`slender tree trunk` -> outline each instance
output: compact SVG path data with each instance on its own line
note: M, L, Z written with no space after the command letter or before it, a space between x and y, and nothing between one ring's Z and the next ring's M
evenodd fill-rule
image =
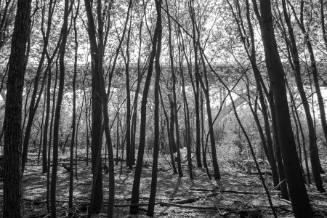
M44 94L44 99L42 111L42 116L41 123L39 131L40 133L39 148L37 160L37 162L38 166L40 163L40 159L42 147L42 144L44 135L42 129L43 131L44 125L45 113L46 99Z
M172 42L172 36L171 31L172 33L171 26L171 22L169 16L168 18L168 28L169 32L168 39L169 54L170 64L170 69L172 76L172 99L170 99L171 105L171 118L170 122L171 128L171 138L174 140L173 145L174 143L176 148L177 154L177 160L179 176L181 177L183 176L181 162L180 148L179 133L178 113L177 110L176 89L176 78L174 64L174 55L173 50L174 50ZM176 127L176 142L174 139L174 123ZM169 13L169 9L167 0L166 1L166 5L168 13Z
M143 158L145 146L146 123L146 108L148 93L151 81L152 74L153 68L153 64L157 48L157 43L160 31L158 23L161 20L157 19L156 27L155 30L154 35L152 39L152 50L150 54L148 70L145 83L144 86L142 99L141 106L141 116L139 144L137 160L136 165L134 178L132 192L130 211L131 214L135 214L138 213L138 209L140 181L142 169L143 162Z
M199 100L199 95L200 91L199 82L197 75L199 74L199 68L198 53L198 49L196 31L196 23L193 5L192 3L191 9L192 28L193 38L194 56L195 76L195 90L194 94L195 102L196 124L196 155L197 165L200 169L202 167L201 156L201 135L200 118L200 114L199 107L200 109ZM191 2L193 3L194 1Z
M119 111L117 112L116 125L116 165L118 165L119 159L119 155L120 141L119 126L120 118ZM121 156L121 161L123 161L123 156Z
M289 194L287 186L287 182L285 178L285 174L284 165L281 152L279 139L278 134L278 129L277 125L275 108L274 99L271 91L267 97L269 98L271 115L272 122L273 140L275 150L275 154L277 163L278 171L280 186L276 188L278 188L281 190L281 194L283 198L289 200Z
M68 34L68 27L69 5L69 1L65 0L64 20L61 32L62 38L61 44L59 50L59 66L60 70L59 79L58 96L56 104L54 123L53 148L53 161L52 165L51 186L51 191L50 195L51 203L51 217L56 218L56 190L57 176L58 154L59 137L60 119L61 108L64 91L65 68L65 56L66 46Z
M85 80L83 83L84 89L84 93L85 109L85 120L86 136L86 164L88 167L89 161L89 149L90 145L89 134L89 115L88 110L89 112L89 108L86 98L87 98L86 94L85 85ZM85 77L86 79L86 74Z
M173 170L173 173L176 174L177 174L177 171L174 158L174 154L171 135L170 132L170 126L169 117L165 108L162 95L161 92L161 90L159 90L160 97L161 103L164 113L166 120L167 133L168 137L168 142L170 157Z
M200 55L203 65L204 84L199 74L197 75L202 87L205 96L207 113L208 123L209 134L210 138L211 150L212 158L212 162L214 170L214 177L216 181L220 180L221 177L217 158L216 146L212 118L209 91L210 87L207 76L207 72L205 62L202 51ZM200 34L199 29L197 28L198 36L199 38ZM199 40L196 44L200 44Z
M182 157L180 151L181 146L180 139L179 122L178 114L177 103L176 94L176 90L177 89L173 88L173 93L174 105L173 110L174 108L175 120L175 127L176 139L177 157L177 161L179 172L180 177L182 177L183 176L181 163L182 161ZM173 77L175 78L175 74Z
M77 36L78 38L76 23L77 16L79 12L79 7L80 1L78 0L77 4L77 8L75 14L73 18L74 33L75 47L74 68L72 85L73 89L73 108L72 123L71 128L72 126L72 131L70 149L70 158L69 187L69 209L72 209L73 205L73 198L74 178L74 169L73 165L75 140L76 130L76 83L77 71L78 45L78 41Z
M108 165L109 181L108 186L109 184L109 193L108 202L107 217L114 217L114 213L113 211L114 207L115 189L115 182L114 163L113 150L111 138L110 133L109 122L109 118L108 111L109 113L108 106L108 101L106 97L104 82L104 79L102 75L101 79L102 83L101 90L102 88L103 107L104 119L104 125L108 155Z
M201 122L201 139L202 151L203 167L204 167L209 178L211 181L211 175L208 167L207 158L207 141L204 137L205 135L204 118L204 104L203 93L201 90L200 95L200 106Z
M158 167L159 145L160 141L159 136L160 132L159 125L159 117L160 101L159 97L160 81L160 72L161 74L160 63L161 46L162 36L162 31L161 10L162 0L156 0L155 2L157 14L157 18L158 32L157 47L155 57L155 70L156 74L155 78L154 97L155 95L154 103L155 101L154 116L154 127L155 131L154 135L153 156L152 177L151 184L151 188L149 201L147 215L152 217L154 214L154 210L156 194L157 182Z
M84 100L83 99L82 104L80 107L80 110L77 121L76 126L76 131L74 143L75 145L75 165L74 163L75 167L75 179L78 180L77 167L78 169L78 152L79 136L79 128L80 130L79 125L80 125L83 111L84 104L86 104L86 101Z
M47 71L47 80L46 99L46 114L44 127L43 132L44 132L43 141L42 160L42 172L44 173L48 172L48 166L47 168L48 163L47 162L49 161L47 157L49 148L48 144L48 129L50 116L51 98L51 91L50 93L51 87L52 74L51 73L52 71L50 66ZM50 65L50 61L48 56L48 65Z
M126 66L125 72L126 100L126 165L130 168L132 168L133 162L132 152L131 143L131 108L130 87L130 71L129 67L130 57L130 53L129 49L130 45L130 38L132 26L130 25L129 25L128 34L127 32L126 53L126 62L125 66ZM127 19L129 19L129 15L132 5L132 0L129 1L128 15ZM132 19L130 17L130 24Z
M194 97L197 95L198 97L194 99L198 99L199 102L200 100L200 95L199 93L197 94L196 84L193 80L192 71L192 66L189 59L187 54L186 53L185 46L182 35L178 31L179 46L179 50L182 50L187 64L188 72L191 81L192 89L193 89ZM195 101L195 113L200 113L199 117L200 125L199 129L200 131L200 145L199 147L197 143L195 146L195 153L197 162L197 166L201 168L202 167L201 156L201 150L204 151L203 146L203 134L201 134L201 129L203 130L201 126L202 125L200 117L201 117L201 106L202 108L201 101L197 106ZM191 130L191 126L189 125L189 138L190 148L192 143ZM206 162L205 164L206 158L206 154L202 152L203 160L203 166L206 167ZM189 123L190 125L190 120L188 118L188 125ZM189 110L188 112L187 111L189 117Z
M53 85L52 104L52 108L50 124L49 135L49 143L48 154L47 159L48 157L47 172L47 209L49 213L50 211L50 173L51 155L51 145L53 133L53 124L55 112L56 93L58 77L58 63L56 60L55 78L54 87Z
M185 83L184 74L182 66L182 62L181 58L180 49L179 50L179 55L180 61L179 59L180 67L180 72L182 83L182 88L184 107L184 111L185 131L185 142L187 149L187 157L189 173L190 179L193 180L193 172L192 168L193 168L191 153L192 153L191 148L191 132L190 123L189 108L186 94L185 87Z
M114 209L115 187L114 161L112 143L110 133L108 107L108 101L105 88L105 83L104 81L102 68L103 62L103 48L104 50L103 39L101 35L99 36L98 59L100 60L98 68L99 68L98 75L100 79L100 88L99 86L101 93L101 102L103 114L104 122L104 130L106 138L106 142L108 153L108 163L109 183L108 181L109 189L108 193L109 192L107 213L107 217L114 217L114 213L113 209ZM98 3L98 15L101 10L101 0L99 0ZM98 20L99 27L100 26L102 21ZM99 31L99 32L103 33L103 31L100 27ZM102 173L102 168L100 168L100 173Z
M208 122L209 133L211 148L212 162L214 170L214 176L215 180L220 180L221 176L220 177L220 172L218 163L217 159L216 146L214 134L213 125L212 119L210 102L209 93L209 87L208 82L206 76L205 77L205 81L206 79L207 86L204 91L204 92L206 103L207 114ZM206 72L203 73L206 74ZM203 87L204 89L204 86Z

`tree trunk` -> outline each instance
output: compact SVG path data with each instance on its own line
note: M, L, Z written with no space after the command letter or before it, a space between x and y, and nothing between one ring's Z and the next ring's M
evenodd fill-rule
M206 86L207 87L203 86L206 104L207 113L208 123L209 134L211 147L212 162L214 170L214 177L216 181L220 180L221 176L220 177L220 172L217 157L216 146L214 134L212 118L210 102L209 91L209 87L207 79L205 69L204 71L205 78L206 84Z
M159 125L159 115L160 103L159 99L160 79L160 72L161 74L160 63L161 46L162 36L162 31L161 10L162 0L156 0L155 2L156 6L157 16L158 33L157 46L155 57L155 67L156 77L155 75L154 100L155 105L154 112L154 127L155 131L154 135L153 154L153 160L152 173L151 188L149 201L147 215L152 217L154 214L154 210L156 194L157 182L158 167L159 145L160 141L159 136L160 132Z
M278 173L277 169L276 160L274 153L273 143L271 135L271 130L268 115L268 109L265 101L264 94L264 93L268 94L265 84L260 81L264 81L263 80L258 67L256 57L256 50L254 34L253 26L252 24L250 12L249 0L246 0L246 14L249 31L251 43L249 55L250 60L253 70L256 83L257 89L259 95L259 99L262 110L262 113L264 121L265 133L266 137L267 153L267 158L270 164L272 170L274 186L278 184Z
M73 89L73 100L72 98L73 103L72 126L71 124L72 132L71 136L70 153L70 163L69 182L69 209L72 209L73 205L73 198L74 178L74 167L73 165L75 140L76 130L76 84L77 70L78 50L78 38L76 23L77 16L79 12L80 1L78 0L77 5L78 3L77 8L73 19L75 47L74 60L74 68L72 85Z
M193 180L193 166L192 162L191 139L191 134L190 121L189 108L186 93L185 88L185 84L184 73L182 69L182 60L180 60L180 71L182 83L183 100L184 104L184 112L185 130L185 142L187 149L187 157L189 173L190 179ZM179 56L181 59L180 51L179 49Z
M177 170L175 164L173 148L171 136L170 131L170 126L169 117L165 108L162 95L161 92L161 90L159 90L160 97L161 101L161 103L164 113L166 121L166 126L167 130L168 140L169 151L171 163L173 169L173 173L176 174L177 174Z
M55 111L56 93L58 77L58 62L56 62L55 76L55 80L53 88L52 99L52 107L50 124L49 135L48 155L47 158L48 158L47 171L47 207L48 213L50 210L50 174L51 152L51 145L53 134L53 126Z
M211 148L212 162L214 170L214 177L216 181L220 180L221 178L218 162L217 157L216 146L214 133L212 116L211 111L211 109L209 91L210 88L207 76L207 72L205 62L205 60L201 51L200 54L203 65L203 69L204 83L200 77L200 74L197 74L198 79L200 82L205 95L207 114L208 121L208 125L210 140ZM197 32L198 38L200 35L199 28L197 28ZM197 41L197 44L200 44L200 41Z
M50 198L51 200L51 217L56 218L56 189L57 175L58 155L59 135L60 121L60 117L62 101L64 92L65 67L65 56L66 46L68 34L68 27L69 5L69 1L65 0L64 20L61 32L62 39L59 50L59 70L60 68L59 81L58 94L55 112L54 122L53 143L53 161L52 165L51 186Z
M285 174L284 165L281 152L279 139L278 134L278 130L276 118L275 106L273 97L272 92L270 92L268 98L269 98L272 123L273 138L274 140L273 141L275 149L275 153L277 164L278 169L279 181L282 182L278 188L281 190L281 196L285 199L289 200L289 194L287 186L287 182L285 179Z
M313 216L307 193L304 184L304 180L301 171L301 169L296 151L296 148L290 119L284 78L285 74L279 55L273 27L272 19L271 4L270 0L260 1L260 14L259 16L256 0L253 0L260 24L261 31L265 54L266 63L275 102L275 109L279 140L281 147L281 151L285 168L286 176L287 180L294 213L296 217L311 217Z
M192 28L193 38L194 56L195 76L195 89L194 93L195 103L196 123L196 145L195 143L196 149L196 155L197 165L200 169L202 167L201 156L201 141L200 112L199 107L200 109L199 100L199 95L200 91L199 82L197 75L199 74L199 68L198 53L198 49L196 31L196 26L195 28L196 23L193 5L192 6L191 10Z
M152 50L150 54L148 70L144 86L142 99L141 104L141 116L140 131L139 144L138 153L135 171L133 184L131 201L130 212L132 214L138 213L139 192L141 175L142 172L143 158L145 146L146 123L146 109L148 93L151 81L152 74L153 68L153 64L156 52L158 39L160 30L158 25L159 19L157 19L156 27L155 30L154 35L152 39Z
M102 70L102 64L101 67L99 63L98 52L99 54L96 36L96 31L94 19L92 11L92 7L90 1L84 0L85 8L87 13L88 25L88 32L90 44L92 63L92 117L91 146L92 156L91 154L92 164L92 172L93 178L90 208L89 211L90 214L94 214L99 213L103 203L103 193L102 170L101 150L102 146L102 117L101 92L100 88L101 82L99 77Z
M130 53L129 48L130 44L131 26L132 25L129 25L128 34L127 33L126 58L126 62L125 67L126 65L125 73L126 99L126 165L130 168L132 168L133 162L132 152L131 141L131 108L130 87L130 76L129 71ZM131 9L132 5L132 0L129 1L127 20L129 17L129 13ZM132 19L130 19L130 24L131 24Z
M174 152L176 152L176 158L177 166L179 177L183 177L183 175L181 163L182 159L180 154L180 150L179 131L179 127L177 106L175 88L175 75L172 70L172 74L173 86L171 91L173 92L172 97L171 95L169 96L171 115L170 125L171 129L170 132L173 144Z
M22 135L21 127L22 117L22 95L24 83L24 77L26 66L23 60L27 60L26 53L26 46L30 32L30 22L31 0L18 0L13 34L12 36L11 51L9 61L9 67L7 85L6 101L5 106L4 129L4 174L3 217L10 217L17 218L22 217L21 204L22 187L21 184L22 174L21 157Z

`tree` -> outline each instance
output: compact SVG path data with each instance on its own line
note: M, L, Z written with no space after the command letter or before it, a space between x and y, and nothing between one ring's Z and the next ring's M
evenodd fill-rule
M153 157L152 174L151 187L147 216L153 216L155 203L157 183L158 165L159 147L160 141L159 137L160 133L159 124L159 115L160 101L159 103L160 75L161 74L160 63L161 46L162 38L162 25L161 10L162 0L155 0L157 15L158 35L157 46L155 58L155 70L156 74L155 78L154 95L155 97L154 102L155 100L154 122L155 136L153 147Z
M93 180L91 197L90 214L99 213L102 206L103 200L102 177L101 157L102 137L103 133L102 128L102 114L103 116L103 122L106 138L106 142L108 150L109 172L109 190L108 209L107 213L108 217L113 217L114 194L115 186L114 173L113 152L110 134L108 111L108 102L103 75L103 60L105 48L104 29L104 18L101 0L98 0L96 9L97 15L97 21L98 31L96 31L96 27L92 10L92 4L86 0L84 1L88 20L88 33L91 52L92 64L92 166ZM110 14L110 10L106 12L109 17Z
M93 178L91 200L90 210L90 214L99 213L102 206L103 200L102 177L102 162L101 158L102 138L102 130L101 126L102 122L102 111L100 83L100 73L102 73L102 64L103 54L99 52L99 47L98 49L96 30L94 18L92 11L92 3L86 0L84 2L87 15L88 23L88 32L90 44L92 62L91 64L92 72L91 70L92 78L92 125L91 138L92 146L91 144L92 158L92 170ZM101 0L97 1L97 6L100 7ZM101 31L99 34L103 34Z
M155 30L154 35L152 39L152 49L149 58L149 64L146 79L143 90L141 105L141 116L140 129L139 144L137 160L136 164L134 177L133 184L130 211L131 214L135 214L138 213L139 192L141 175L142 172L143 158L145 146L146 123L146 118L147 112L146 108L149 88L150 87L154 61L157 50L157 44L159 37L160 33L160 29L159 24L160 20L157 18Z
M143 22L143 18L142 16L139 27L139 46L137 64L137 84L134 97L132 118L131 129L131 155L132 163L135 164L135 147L136 135L137 119L138 99L139 94L142 81L143 77L142 76L143 72L141 72L141 59L142 41L143 37L142 32Z
M295 142L292 130L291 121L289 115L289 111L286 92L285 82L284 78L285 74L277 48L277 44L274 31L272 19L271 4L271 0L260 0L260 12L256 0L252 0L256 15L259 20L264 48L266 65L275 102L275 109L279 140L281 147L281 151L284 163L287 180L294 213L296 217L311 217L313 216L307 193L305 187L300 165L296 150Z
M45 71L44 77L47 78L46 101L46 110L44 128L43 132L42 165L42 169L43 173L47 172L48 173L48 150L50 150L50 143L48 143L48 130L50 114L51 96L50 89L51 91L51 82L52 78L51 73L51 69L52 59L54 58L55 54L56 53L54 53L51 58L47 51L46 42L48 45L48 40L50 31L52 16L54 12L55 6L56 1L51 1L49 2L48 15L48 21L47 23L48 27L46 33L46 35L45 34L43 28L41 28L43 36L44 35L43 39L44 38L44 50L42 53L42 55L44 51L47 59L48 68ZM26 131L25 130L25 134L24 138L26 138L26 143L28 143L29 138L28 140ZM43 17L45 12L43 10L42 13ZM60 43L59 42L56 49L58 48ZM41 64L38 65L41 66ZM27 156L27 151L26 154Z
M126 85L125 83L126 89L126 163L128 167L132 168L134 158L132 154L132 149L134 149L131 145L131 109L130 88L130 76L129 71L130 55L129 48L130 46L129 41L130 43L131 24L128 31L127 43L126 50L126 54L127 58L126 63L125 77ZM129 18L129 14L132 6L132 0L130 0L129 3L126 21L126 25Z
M212 163L214 170L214 177L216 181L220 180L221 177L217 158L216 147L215 138L214 134L212 118L210 102L209 89L210 89L208 80L207 75L206 65L203 52L204 51L200 50L200 56L203 66L203 75L200 74L199 69L195 71L195 78L200 84L204 94L206 103L207 115L208 121L208 125L210 140L211 147ZM198 47L198 48L202 49L200 45L200 32L199 27L196 22L195 17L194 4L192 0L192 4L190 6L190 10L192 22L193 38L193 40L194 48ZM204 80L203 82L203 80L201 76L203 76Z
M325 191L323 186L322 181L320 174L320 169L321 167L319 159L318 148L316 142L316 133L314 125L311 114L310 109L309 103L304 90L301 74L300 60L299 58L297 45L294 33L289 14L288 14L286 2L285 0L282 0L283 12L285 21L288 29L289 39L291 45L289 49L292 56L293 63L294 69L294 73L297 86L303 105L307 121L308 128L309 134L309 139L310 157L312 169L313 174L316 186L319 191L323 192Z
M7 88L5 108L4 129L4 180L3 211L3 217L22 217L21 210L21 184L22 174L21 157L22 135L21 126L22 120L21 116L22 112L22 95L24 83L24 78L26 67L25 61L21 61L27 59L26 53L28 38L29 38L31 21L30 17L31 7L31 0L18 0L14 28L11 45L11 52L9 60L9 67L7 84Z
M75 46L74 63L73 82L72 80L73 92L73 105L72 126L71 124L72 130L71 138L70 153L70 172L69 197L69 208L71 209L73 206L73 189L74 183L73 179L74 175L73 170L74 148L76 141L75 143L75 138L77 138L76 127L76 83L77 73L78 45L78 36L76 23L77 17L79 13L80 4L80 0L77 0L77 6L75 14L73 18L74 34Z
M59 71L60 69L59 78L59 83L57 99L55 113L54 121L53 138L53 161L52 165L51 184L51 190L50 194L51 204L51 217L54 218L56 217L56 187L57 177L58 155L59 135L60 119L62 102L64 89L65 75L65 58L66 46L68 35L68 18L73 2L69 6L69 1L65 0L64 19L61 31L61 35L62 39L60 44L59 53Z
M194 0L190 0L189 3L189 11L192 22L192 37L194 52L194 62L195 70L194 68L195 78L195 84L194 86L193 79L190 73L190 75L192 82L192 86L194 94L195 105L196 121L196 155L197 165L200 169L202 167L201 158L201 137L200 116L200 107L199 100L201 89L200 91L199 82L199 77L196 75L199 75L199 71L198 48L197 40L198 41L196 33L196 19L194 9Z

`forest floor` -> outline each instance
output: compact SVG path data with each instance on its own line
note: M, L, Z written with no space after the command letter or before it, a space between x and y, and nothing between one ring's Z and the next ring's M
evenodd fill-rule
M155 210L155 217L268 217L272 217L272 213L264 190L258 175L245 173L245 171L227 164L221 166L222 172L222 179L218 185L215 181L209 179L204 169L194 169L194 180L190 181L186 166L184 166L184 177L180 178L176 175L174 175L167 163L159 165L157 194ZM140 191L140 214L136 216L128 216L134 172L127 169L119 163L115 169L116 192L115 199L115 217L145 217L149 195L151 180L151 166L148 162L143 169ZM48 213L46 207L46 174L42 174L42 169L37 163L28 165L23 178L23 197L24 217L34 218L39 217L48 217ZM91 171L91 167L86 165L85 161L79 161L77 169L77 178L74 178L74 211L75 217L87 217L87 207L89 203L92 180ZM57 201L58 217L67 217L68 213L68 196L69 172L62 166L69 161L64 159L60 161L58 169L57 196ZM273 204L279 217L293 217L291 205L289 201L281 199L277 191L273 189L270 176L267 174L265 176L272 198ZM313 186L307 186L313 208L317 217L327 217L327 195L317 192ZM108 174L104 175L104 198L105 205L108 198ZM0 181L0 203L2 205L3 193L3 182ZM95 217L106 217L106 208L104 207L102 213ZM327 161L321 161L326 169ZM323 177L326 185L327 178L324 174ZM0 204L0 214L3 207ZM168 160L161 160L164 162Z

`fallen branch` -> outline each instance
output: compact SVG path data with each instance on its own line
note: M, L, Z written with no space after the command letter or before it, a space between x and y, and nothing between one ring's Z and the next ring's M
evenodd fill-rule
M219 191L215 189L208 189L196 188L192 188L189 190L195 191L212 192L217 192L215 191L222 193L229 193L242 194L259 195L266 194L263 192L249 192L245 191L229 190L221 190ZM277 194L279 192L270 192L273 193Z
M189 209L207 210L215 210L222 209L217 207L203 206L197 206L181 204L174 203L162 202L158 202L157 204L161 206L170 206Z
M223 190L219 192L223 193L227 193L242 194L257 195L262 195L266 193L262 192L250 192L244 191L228 190ZM272 191L271 193L273 193Z
M193 203L201 199L199 198L201 197L197 197L195 198L185 199L177 201L172 202L175 204L182 204Z

